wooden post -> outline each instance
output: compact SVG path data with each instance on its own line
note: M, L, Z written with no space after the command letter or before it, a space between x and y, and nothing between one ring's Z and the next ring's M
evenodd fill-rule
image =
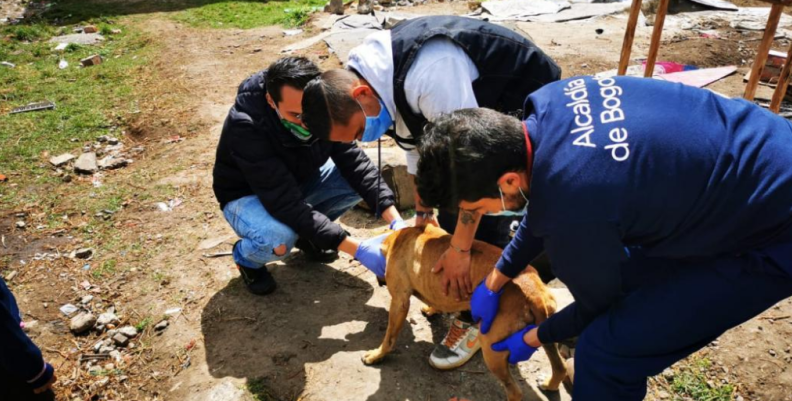
M652 77L657 56L659 50L663 27L669 4L669 0L660 0L660 4L656 14L649 52L646 63L644 77Z
M744 93L745 100L753 100L755 95L756 89L765 66L765 65L784 6L780 4L773 3L769 15L762 40L757 51L757 54L753 64L750 77Z
M792 44L791 42L787 54L787 59L780 75L778 83L774 92L770 107L770 110L777 114L780 110L780 106L785 96L789 83L790 71L792 71L792 62L790 62L790 55L792 55Z
M638 19L642 3L642 0L632 0L629 18L623 42L618 70L618 75L625 75L629 64L631 51Z

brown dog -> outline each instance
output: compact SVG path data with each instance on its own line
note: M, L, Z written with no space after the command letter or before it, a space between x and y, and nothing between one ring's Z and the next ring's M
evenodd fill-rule
M387 286L392 298L389 313L389 321L384 340L380 347L365 354L362 359L367 365L379 362L393 349L398 334L407 316L411 295L415 295L436 312L452 313L471 309L469 300L458 301L443 295L441 288L441 276L431 272L432 268L449 246L451 236L441 229L431 226L424 228L405 228L390 235L383 243L383 252L387 260L386 278ZM513 401L522 399L522 392L510 373L507 358L509 353L492 351L491 345L522 329L529 324L539 324L555 312L556 302L533 268L529 267L526 271L504 287L498 313L489 332L480 338L485 363L505 387L508 401ZM471 278L473 283L479 283L491 272L502 251L497 247L477 241L473 244L471 259ZM565 367L555 343L543 346L551 362L552 376L541 386L543 390L556 391L566 376Z

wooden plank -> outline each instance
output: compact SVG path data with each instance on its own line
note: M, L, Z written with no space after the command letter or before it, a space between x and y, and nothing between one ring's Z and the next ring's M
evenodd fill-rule
M779 4L773 4L771 8L763 37L758 49L756 57L753 64L751 74L744 93L745 100L753 100L755 95L756 89L766 63L769 51L773 41L774 37L784 6Z
M618 75L625 75L629 64L631 51L638 19L641 9L642 0L632 0L628 22L625 33L618 69Z
M648 57L647 58L644 75L646 77L652 77L654 68L659 50L663 27L668 8L669 0L660 0L660 4L656 13Z
M790 45L785 63L779 78L770 106L770 110L777 114L780 110L781 103L785 96L789 82L790 71L792 70L792 62L790 62L790 55L792 55L792 41Z

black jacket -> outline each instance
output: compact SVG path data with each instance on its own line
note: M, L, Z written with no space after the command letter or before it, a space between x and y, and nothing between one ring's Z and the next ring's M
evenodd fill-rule
M380 211L394 204L394 196L383 180L377 188L379 171L361 149L354 144L336 143L314 140L304 144L282 125L275 111L266 101L265 70L255 74L241 83L234 105L231 109L224 124L216 155L216 160L213 172L213 189L221 207L234 200L253 194L257 195L265 209L279 221L293 229L300 237L310 240L317 246L324 249L336 249L347 235L341 227L313 209L311 205L305 202L300 186L319 174L319 168L331 158L351 187L357 191L373 210L379 198Z

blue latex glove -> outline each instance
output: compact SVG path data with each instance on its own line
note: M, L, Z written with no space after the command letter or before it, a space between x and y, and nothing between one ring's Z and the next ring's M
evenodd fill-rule
M492 350L500 352L505 351L509 352L508 362L511 364L515 364L529 359L537 349L524 342L524 337L527 332L536 327L535 325L529 325L518 332L513 334L505 339L491 346Z
M363 265L377 276L382 278L385 277L385 272L386 262L385 257L382 253L381 248L382 242L391 234L385 234L371 238L361 242L356 252L355 257Z
M480 330L482 334L488 333L498 311L500 297L502 293L502 289L498 292L493 292L487 288L483 280L476 288L473 293L471 299L471 312L474 322L481 321Z
M395 219L397 220L393 220L390 224L390 229L396 231L400 230L408 226L404 220L402 219Z

